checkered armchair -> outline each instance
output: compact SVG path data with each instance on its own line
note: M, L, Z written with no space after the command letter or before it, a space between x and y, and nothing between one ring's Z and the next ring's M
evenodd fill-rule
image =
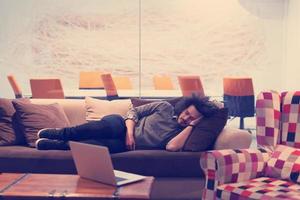
M258 95L256 103L257 141L258 149L217 150L209 151L203 154L200 163L205 173L206 177L205 188L203 192L202 199L212 200L215 199L231 199L229 200L244 199L300 199L300 178L299 174L300 168L300 91L298 92L285 92L280 95L275 92L263 92Z

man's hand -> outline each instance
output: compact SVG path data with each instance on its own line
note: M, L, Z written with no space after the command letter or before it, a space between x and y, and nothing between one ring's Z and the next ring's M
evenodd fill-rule
M189 125L195 126L196 125L197 125L202 118L202 116L198 118L192 121L191 121Z
M133 134L131 134L127 132L126 135L126 146L127 150L135 150L135 140Z
M182 149L187 139L191 133L194 126L196 126L202 118L202 116L199 117L199 118L192 120L186 128L185 128L178 134L167 143L166 148L169 151L178 151Z

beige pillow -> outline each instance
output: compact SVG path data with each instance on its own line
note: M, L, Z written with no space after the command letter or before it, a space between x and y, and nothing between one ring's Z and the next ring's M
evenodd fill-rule
M130 99L112 100L114 101L101 100L90 97L86 97L85 99L86 111L86 120L89 121L93 121L98 120L107 115L112 114L118 114L124 116L127 112L129 109L131 105L131 103Z

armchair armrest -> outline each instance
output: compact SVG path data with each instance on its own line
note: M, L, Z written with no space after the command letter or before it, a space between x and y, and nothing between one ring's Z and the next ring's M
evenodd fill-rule
M230 127L226 126L225 127L221 132L218 137L214 145L214 149L218 150L223 149L245 149L249 148L252 140L252 136L251 135L248 131Z
M205 174L206 178L205 188L204 189L202 199L216 199L216 195L217 187L222 184L226 183L230 183L244 181L249 180L253 178L259 177L263 175L266 163L270 156L266 150L262 149L239 149L235 150L230 149L226 150L215 150L206 152L202 155L200 160L200 164Z

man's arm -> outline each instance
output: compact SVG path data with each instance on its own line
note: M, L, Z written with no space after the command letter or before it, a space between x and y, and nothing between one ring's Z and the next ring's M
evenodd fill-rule
M125 123L127 128L126 139L126 145L128 150L134 150L135 148L135 140L134 136L135 126L137 122L138 124L139 119L152 114L156 112L162 112L167 108L165 107L171 106L169 103L165 102L155 102L137 107L131 107L127 113L125 117Z
M135 124L136 124L134 120L130 119L127 119L125 122L127 128L126 137L126 146L128 150L135 150L135 145L134 132Z
M190 135L192 131L194 126L199 122L201 118L199 118L194 120L186 127L176 136L169 141L166 146L166 150L171 151L178 151L182 149L187 139Z
M180 133L168 142L166 146L166 150L171 151L178 151L184 147L185 142L189 136L192 131L193 126L187 126L187 127L183 129Z

